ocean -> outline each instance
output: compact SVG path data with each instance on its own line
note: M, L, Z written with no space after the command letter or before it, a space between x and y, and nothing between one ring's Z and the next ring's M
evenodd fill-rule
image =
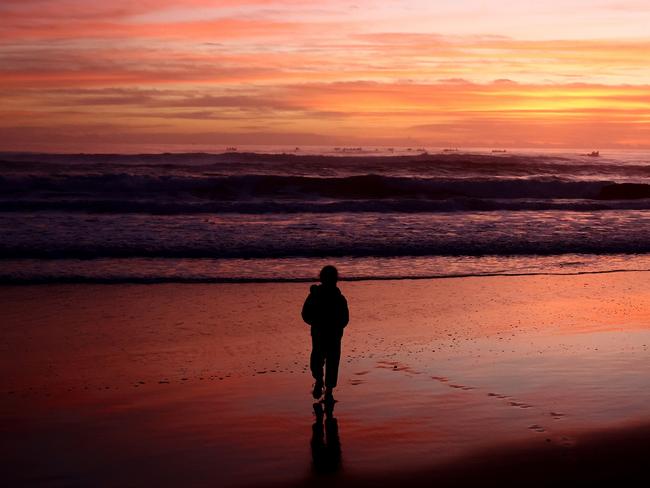
M200 282L311 281L325 263L338 265L343 279L394 279L517 274L568 274L650 269L650 151L604 151L597 157L574 151L511 150L496 152L485 148L467 151L417 148L252 147L224 152L186 152L150 154L72 154L0 153L0 282L9 283L93 282Z

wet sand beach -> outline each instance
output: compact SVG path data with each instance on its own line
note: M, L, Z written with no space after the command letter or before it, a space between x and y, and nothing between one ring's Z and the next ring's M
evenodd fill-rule
M339 284L350 305L351 320L344 337L340 379L333 411L321 419L310 393L312 381L308 370L309 328L300 320L300 308L309 288L306 283L3 286L1 296L3 321L0 353L1 470L8 485L83 486L303 486L315 484L345 486L410 485L534 485L561 481L624 480L642 472L650 438L650 273L611 273L598 275L491 277L421 280L343 282Z

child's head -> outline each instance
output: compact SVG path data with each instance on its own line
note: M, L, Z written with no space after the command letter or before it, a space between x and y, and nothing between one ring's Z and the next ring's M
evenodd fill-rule
M323 285L336 285L338 278L338 273L337 268L331 265L325 265L320 272L320 280Z

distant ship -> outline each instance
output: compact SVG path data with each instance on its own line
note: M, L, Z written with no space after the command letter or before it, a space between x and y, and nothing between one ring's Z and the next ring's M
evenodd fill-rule
M599 151L592 151L592 152L587 154L587 156L592 157L598 157L600 156Z
M237 151L237 147L231 146L227 147L226 148L226 152L235 152Z
M442 152L458 152L458 148L446 148L442 150L444 151Z
M490 152L495 153L505 153L508 151L504 149L494 149Z

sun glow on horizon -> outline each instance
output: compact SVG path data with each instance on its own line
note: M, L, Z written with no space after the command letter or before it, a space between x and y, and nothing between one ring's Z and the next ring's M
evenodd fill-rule
M650 6L640 1L554 0L535 5L503 0L487 3L474 0L452 2L411 0L327 2L318 7L305 0L146 0L138 2L118 0L105 4L75 0L4 0L0 5L3 22L0 26L0 150L92 148L94 144L183 144L230 143L269 144L279 140L298 144L412 144L529 147L650 147L650 35Z

